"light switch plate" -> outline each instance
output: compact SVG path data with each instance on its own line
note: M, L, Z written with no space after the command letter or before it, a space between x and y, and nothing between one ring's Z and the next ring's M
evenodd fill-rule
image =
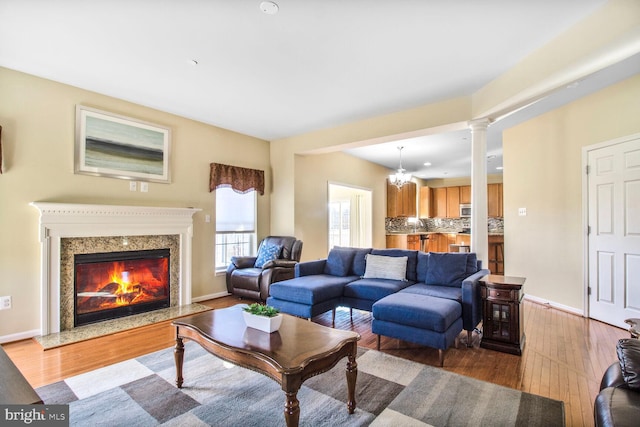
M519 216L525 216L527 215L527 211L526 208L522 207L524 208L519 208L518 213Z

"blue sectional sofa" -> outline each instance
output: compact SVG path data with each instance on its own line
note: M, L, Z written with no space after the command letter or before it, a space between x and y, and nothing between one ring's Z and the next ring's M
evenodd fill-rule
M431 253L409 250L334 247L325 259L300 263L296 265L294 278L271 284L267 303L286 313L306 318L310 318L328 311L342 306L373 312L372 331L378 334L378 345L381 334L440 349L440 364L444 350L450 346L455 338L463 329L467 331L470 345L472 332L482 319L482 305L478 280L490 272L482 268L474 253Z

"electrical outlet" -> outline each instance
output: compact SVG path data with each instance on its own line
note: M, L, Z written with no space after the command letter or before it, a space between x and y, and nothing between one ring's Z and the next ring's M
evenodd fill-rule
M140 191L143 192L148 192L148 183L146 182L140 182Z
M11 309L12 307L12 305L11 296L3 296L1 297L0 298L0 310Z
M133 192L137 191L137 182L133 181L130 181L129 184L129 190Z
M525 216L527 215L527 211L526 208L519 208L518 213L519 216Z

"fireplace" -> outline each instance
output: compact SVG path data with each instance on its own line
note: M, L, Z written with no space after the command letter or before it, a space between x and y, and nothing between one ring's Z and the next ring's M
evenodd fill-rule
M74 327L90 323L142 313L170 306L170 249L162 249L81 254L74 255Z
M193 224L192 216L201 209L193 208L127 206L32 202L33 206L40 212L39 225L39 234L41 245L41 336L74 329L74 258L76 254L99 253L170 248L170 307L180 307L191 304L191 279Z

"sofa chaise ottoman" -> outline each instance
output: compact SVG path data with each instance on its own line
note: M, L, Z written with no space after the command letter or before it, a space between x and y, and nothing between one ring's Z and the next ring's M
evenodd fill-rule
M478 280L490 272L482 268L475 253L430 253L409 250L333 247L326 259L297 263L294 278L272 284L267 304L275 307L286 313L309 319L332 309L335 320L335 308L341 306L373 312L374 304L398 293L409 294L399 299L438 302L439 298L449 301L438 305L443 312L439 313L443 319L451 317L450 307L459 306L458 317L468 334L468 346L471 342L471 333L482 319L482 305ZM443 335L444 342L449 346L451 341L447 338L456 327L457 321L447 325L446 331L433 330L434 325L421 327L422 331L432 331ZM414 326L410 323L397 323L402 326ZM445 344L436 344L439 351ZM398 296L386 303L397 301ZM417 315L420 311L409 311ZM420 343L427 342L422 337Z
M400 292L381 299L373 305L373 311L372 332L377 334L377 349L380 350L380 339L381 335L399 339L438 349L440 366L444 365L444 351L454 344L455 340L462 330L461 305L456 301L450 299L434 297L425 295Z

